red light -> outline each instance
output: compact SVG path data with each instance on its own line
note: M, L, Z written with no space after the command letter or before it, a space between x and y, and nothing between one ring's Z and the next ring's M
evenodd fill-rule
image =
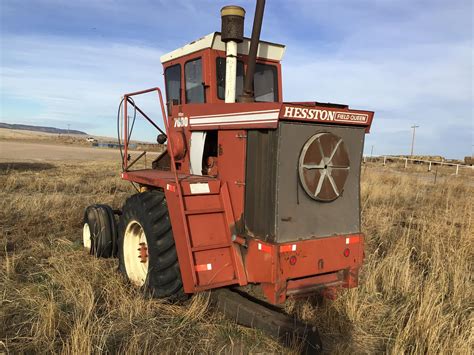
M297 260L296 256L291 256L289 259L290 266L291 265L295 265L297 261Z
M349 257L350 253L350 249L348 248L346 248L343 253L345 257Z

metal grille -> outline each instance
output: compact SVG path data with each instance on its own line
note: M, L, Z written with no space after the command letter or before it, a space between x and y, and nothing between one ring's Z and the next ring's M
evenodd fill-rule
M299 160L299 173L300 181L306 193L313 199L327 202L335 200L340 196L342 192L349 173L350 165L349 157L343 139L332 133L324 132L313 135L304 145Z

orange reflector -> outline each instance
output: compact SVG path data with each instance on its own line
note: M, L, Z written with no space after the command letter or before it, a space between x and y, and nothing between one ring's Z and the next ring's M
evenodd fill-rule
M195 269L197 272L206 271L212 270L212 264L208 263L208 264L195 265Z
M350 253L350 249L348 248L346 248L343 253L345 257L349 257Z
M271 246L260 243L258 243L258 250L268 253L271 253L272 248L271 247Z
M346 237L345 245L346 244L352 244L359 243L360 239L360 237L358 236L353 236L351 237Z
M280 253L288 252L292 252L296 251L297 246L295 245L297 244L294 244L290 245L286 245L280 246Z

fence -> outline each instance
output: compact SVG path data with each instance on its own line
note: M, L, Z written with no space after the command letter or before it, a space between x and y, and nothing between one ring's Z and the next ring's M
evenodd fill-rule
M417 163L428 164L428 171L431 171L433 165L437 165L441 167L444 166L451 166L455 167L455 175L458 175L460 169L471 169L471 171L474 171L474 166L471 166L463 164L455 163L451 163L440 161L436 161L419 159L415 159L406 157L388 156L380 156L370 157L364 156L363 159L364 163L367 162L374 162L383 161L384 166L392 160L400 160L404 162L404 169L408 168L408 162Z

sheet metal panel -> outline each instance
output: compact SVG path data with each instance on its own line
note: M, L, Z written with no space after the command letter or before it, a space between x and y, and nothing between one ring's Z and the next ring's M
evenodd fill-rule
M248 131L245 212L245 218L248 234L263 240L279 243L360 232L360 169L365 133L365 127L320 125L292 122L280 122L278 130L258 131ZM309 196L300 183L298 172L298 165L300 154L304 145L314 134L330 132L342 138L348 153L350 168L341 196L330 202L317 201Z
M250 233L264 240L274 240L276 224L276 207L275 203L276 199L276 181L278 130L250 130L247 134L247 146L245 198L245 206L244 210L246 227Z

